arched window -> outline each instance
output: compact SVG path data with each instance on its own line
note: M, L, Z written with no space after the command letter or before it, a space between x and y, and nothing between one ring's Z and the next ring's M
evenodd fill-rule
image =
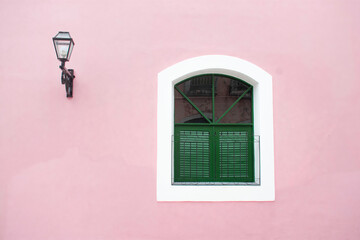
M275 199L274 168L272 76L251 62L234 57L218 55L209 55L189 59L175 64L160 72L158 76L157 141L157 201L271 201ZM257 147L259 140L261 136L261 147Z
M174 87L174 167L173 184L226 184L255 183L254 150L253 107L253 89L251 85L237 78L220 74L203 74L186 79L178 83Z

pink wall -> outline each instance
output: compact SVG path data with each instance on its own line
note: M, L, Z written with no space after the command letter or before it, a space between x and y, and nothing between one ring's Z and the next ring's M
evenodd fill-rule
M359 95L360 91L360 2L339 0L283 1L275 0L233 1L229 0L135 1L84 1L19 1L1 0L0 13L0 240L51 240L180 239L360 239L360 156L358 138L360 131ZM276 202L184 203L156 203L156 136L157 72L184 59L209 54L218 54L234 56L247 60L263 68L273 76L276 179ZM60 84L60 72L51 39L60 30L70 31L76 43L69 66L75 68L74 99L66 99L64 86Z

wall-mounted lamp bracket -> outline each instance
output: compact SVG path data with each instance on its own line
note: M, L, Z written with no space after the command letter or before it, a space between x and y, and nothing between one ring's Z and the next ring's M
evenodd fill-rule
M69 99L69 97L73 97L73 79L75 78L74 71L73 69L67 69L65 66L65 62L62 62L60 66L58 67L62 70L61 81L62 84L65 84L66 95Z

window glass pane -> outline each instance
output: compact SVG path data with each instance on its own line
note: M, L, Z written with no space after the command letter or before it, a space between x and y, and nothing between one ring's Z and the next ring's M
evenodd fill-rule
M175 88L174 92L175 96L175 123L208 123L208 121L190 104Z
M176 86L202 111L202 112L210 121L212 118L212 75L201 75L203 76L198 76L194 77L189 80L182 83Z
M251 95L251 91L249 91L250 93L248 93L220 120L220 123L251 123L252 121L252 116L251 97L246 96L248 95L252 96Z
M215 76L216 91L215 96L215 120L219 119L229 108L249 87L241 82L242 81L235 80L229 77L223 76ZM240 100L229 113L223 117L220 123L238 123L246 121L251 121L251 94L249 91L243 98L247 98L247 101ZM250 103L250 109L248 109L248 103ZM248 115L250 112L250 120Z

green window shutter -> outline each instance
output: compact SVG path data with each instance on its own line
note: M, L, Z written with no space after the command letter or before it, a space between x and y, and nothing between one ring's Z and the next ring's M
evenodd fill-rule
M200 183L209 184L226 184L254 182L254 166L253 111L252 107L253 101L253 89L250 85L232 77L219 74L208 74L190 78L179 83L174 86L174 100L175 106L174 117L175 121L174 128L174 148L173 183L184 184Z
M209 181L211 177L212 173L212 166L211 162L212 156L211 132L209 127L187 127L175 127L175 162L174 160L175 167L175 182L200 182Z
M217 176L220 182L250 182L254 181L253 139L252 138L252 127L215 127L216 131L217 172Z

